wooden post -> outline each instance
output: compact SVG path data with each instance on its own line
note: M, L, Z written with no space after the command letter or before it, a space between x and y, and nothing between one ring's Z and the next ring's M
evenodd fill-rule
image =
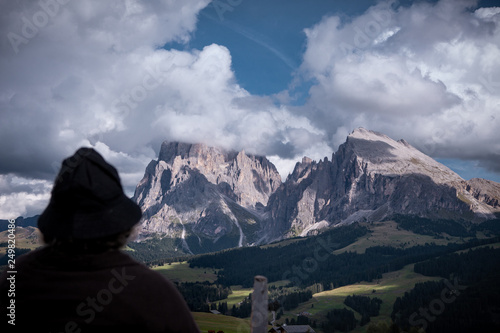
M267 333L268 315L268 297L267 282L267 278L263 276L255 276L254 280L254 284L252 296L252 303L251 326L251 333Z

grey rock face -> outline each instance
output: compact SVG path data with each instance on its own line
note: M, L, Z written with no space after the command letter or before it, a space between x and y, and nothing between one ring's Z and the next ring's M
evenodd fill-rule
M360 128L351 133L330 160L313 161L305 156L283 183L274 165L264 157L197 144L163 142L158 160L150 161L143 178L136 188L134 199L144 211L141 233L142 238L159 234L179 239L179 244L185 252L203 252L231 247L264 243L283 238L314 234L327 227L361 221L380 221L394 214L411 215L433 218L451 218L474 223L493 217L500 211L500 184L482 179L465 180L445 166L419 151L403 140L396 141L382 134Z
M480 202L496 208L500 208L500 184L495 182L483 179L477 178L473 178L467 182L467 190Z
M163 142L158 159L150 162L143 178L138 185L133 199L140 205L144 213L142 222L141 237L147 237L152 234L162 234L170 237L182 239L183 250L190 253L195 246L202 252L206 244L210 243L210 249L220 249L253 243L259 236L261 229L261 213L270 196L281 184L281 179L274 165L264 157L244 154L244 152L230 152L200 144L192 144L172 142Z
M374 221L381 220L393 214L404 214L435 218L445 218L468 219L475 222L494 217L494 213L499 211L500 184L483 180L472 180L467 182L451 170L419 151L403 140L395 141L382 134L360 128L352 132L332 157L332 161L325 160L318 163L305 158L295 168L278 190L271 197L267 209L271 217L270 222L272 233L269 237L285 237L315 233L319 229L329 226L358 221Z
M232 191L236 198L237 203L247 208L255 207L257 205L266 205L269 197L281 184L281 179L274 165L263 156L247 155L244 151L238 152L227 152L219 148L211 147L201 144L191 144L172 142L163 142L159 156L159 161L164 161L167 165L171 165L175 173L180 167L185 166L191 169L199 171L210 183L218 185L222 184Z

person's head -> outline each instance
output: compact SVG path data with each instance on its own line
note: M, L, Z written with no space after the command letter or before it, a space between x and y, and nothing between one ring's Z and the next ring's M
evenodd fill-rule
M38 226L43 236L45 243L68 252L96 253L119 248L125 244L132 231L133 227L139 222L142 214L140 207L124 194L116 169L104 160L101 155L91 148L80 148L74 155L64 160L60 171L55 181L50 202L38 220Z

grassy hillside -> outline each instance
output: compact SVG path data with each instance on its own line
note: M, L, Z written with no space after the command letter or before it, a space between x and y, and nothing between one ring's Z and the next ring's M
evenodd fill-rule
M339 254L348 251L353 251L359 253L364 253L367 248L375 246L389 246L397 248L406 248L418 245L423 245L427 243L434 243L437 245L446 245L450 243L462 243L465 241L459 237L448 236L445 238L438 238L434 236L417 234L411 231L399 227L397 223L393 221L386 221L368 224L362 224L370 230L370 233L360 238L355 242L341 249L336 250L333 254Z
M327 313L333 309L339 309L346 308L353 311L357 319L360 321L361 315L343 304L345 299L348 295L356 295L372 297L377 297L383 301L379 316L371 318L371 323L390 322L390 315L392 311L394 302L397 297L402 297L405 292L409 292L417 283L442 279L437 277L426 277L413 271L414 264L410 264L399 270L383 274L382 278L369 282L361 282L314 294L312 299L285 313L277 323L284 323L286 318L290 320L302 312L309 312L311 320L319 323L324 320ZM207 313L194 313L195 319L203 333L209 330L221 330L225 332L249 332L249 319L242 319L226 316ZM160 272L169 278L187 281L209 281L216 276L214 270L211 276L201 268L189 268L187 263L183 262L156 268ZM238 286L231 286L233 293L226 299L217 302L227 302L229 308L243 300L253 290L249 288L242 288ZM361 333L367 331L369 323L352 331ZM280 281L269 285L285 288L286 282ZM316 332L322 332L318 326ZM493 246L498 248L498 242Z
M290 239L260 247L244 248L191 257L179 250L175 251L179 244L173 240L160 238L137 244L133 242L127 249L130 254L143 259L153 259L149 263L159 273L174 282L200 282L217 283L207 288L226 288L222 297L226 297L229 286L231 290L227 298L215 301L215 305L227 302L227 309L237 306L252 292L251 284L256 273L267 276L269 280L270 298L283 300L285 296L304 289L313 290L313 298L288 311L278 320L279 324L296 317L300 313L307 312L311 321L320 323L326 320L329 311L346 308L353 311L357 320L361 320L361 314L344 305L345 298L350 295L374 297L382 300L379 316L371 318L371 323L390 323L394 301L414 288L417 283L442 279L414 273L414 263L455 251L462 253L466 247L477 248L488 246L499 247L498 238L487 240L493 244L485 245L485 241L476 241L465 244L472 237L460 236L454 237L442 232L424 235L403 228L401 223L393 221L377 222L332 229L318 237ZM244 319L208 313L195 312L194 317L203 333L209 330L229 332L250 332L249 318ZM34 249L40 246L37 229L32 227L16 228L16 245L20 248ZM184 255L184 261L168 263L171 254ZM7 245L7 232L0 232L0 244ZM201 302L204 307L192 307L193 311L205 311L208 306L203 298ZM369 324L362 326L358 325L353 332L366 332ZM289 285L293 278L300 280L303 284ZM5 246L0 245L0 256L5 253ZM373 278L372 282L354 282ZM243 284L248 280L247 288L235 284ZM316 291L332 288L337 288L320 292ZM249 268L256 268L260 271L255 272ZM434 227L426 225L428 231ZM317 326L316 332L323 332ZM329 284L330 278L335 284ZM217 280L220 275L224 279ZM371 274L363 275L365 271Z
M202 282L207 281L212 283L216 280L217 276L217 270L212 269L208 268L190 268L188 262L174 262L170 264L166 264L162 266L155 267L152 269L161 274L171 281L176 282Z
M302 303L299 307L285 313L278 323L284 323L286 318L290 320L297 317L297 313L308 312L312 315L310 319L319 323L324 320L328 311L337 308L341 309L345 307L350 309L343 304L345 297L351 295L359 295L378 298L383 300L379 316L371 318L371 322L390 322L390 316L395 300L414 287L416 283L439 279L440 278L428 277L414 273L412 263L399 270L383 274L382 278L369 282L361 282L314 294L310 301ZM182 262L155 268L155 269L171 279L179 281L209 281L216 276L216 271L210 276L206 268L190 268L186 262ZM397 235L406 233L410 239L410 232L398 230L394 223L384 226L379 224L373 228L372 238L390 243ZM238 286L231 286L233 292L228 298L216 302L227 302L229 308L243 300L253 290L249 288L242 288ZM216 329L208 327L214 322L212 321L222 317L213 317L209 314L196 319L200 321L200 328L203 324L208 329ZM352 245L360 245L358 249L367 246L365 237ZM234 322L230 325L240 324L239 319L224 317L225 321ZM286 282L280 281L269 284L278 287L285 288ZM419 243L425 244L433 238L429 236L423 236ZM368 325L356 328L355 332L366 332ZM341 251L335 252L344 252L353 247L350 245ZM405 237L400 237L402 244L406 242ZM355 312L355 316L359 320L361 315ZM315 331L322 332L317 327Z
M432 280L438 280L442 278L427 277L413 272L413 264L406 266L400 270L383 274L383 278L372 282L362 282L314 294L311 300L302 304L291 312L285 313L285 316L278 322L284 322L285 318L291 319L296 317L297 313L306 312L311 313L310 319L320 321L325 319L326 313L333 309L338 309L347 308L355 313L356 318L359 320L361 316L343 303L346 297L350 295L357 295L380 298L383 302L380 311L380 316L372 318L372 322L386 321L390 322L390 315L392 311L393 304L397 297L401 297L404 293L412 289L416 283ZM366 332L368 325L358 328L352 332ZM321 332L320 328L315 330Z
M217 302L227 302L229 308L230 308L234 305L236 305L242 301L252 293L253 289L254 288L243 288L240 286L231 286L232 294L229 295L228 298L221 300Z
M351 309L343 304L346 297L350 295L359 295L379 298L383 300L379 316L372 318L371 322L375 323L380 322L390 322L390 315L392 310L393 304L397 297L401 297L405 292L409 291L414 287L416 283L441 279L436 277L427 277L413 272L413 264L406 266L400 270L384 274L381 280L370 282L362 282L314 294L311 300L302 304L297 308L287 312L276 322L284 324L286 317L290 320L302 312L308 312L311 314L310 319L319 322L324 320L327 312L336 308L340 309L345 308ZM249 319L241 319L228 316L216 315L208 313L194 313L194 317L203 333L209 330L223 330L225 333L230 332L249 332ZM253 290L250 288L240 288L237 286L232 286L233 293L226 299L220 302L227 302L230 307L245 298ZM366 332L368 325L356 328L353 332ZM353 310L358 320L362 317ZM322 332L320 328L316 328L316 332Z
M16 238L15 237L16 243L16 248L20 248L35 249L42 245L38 229L34 227L17 227L15 232ZM8 231L2 231L0 234L0 256L3 256L6 252L8 239L8 235L9 235Z
M193 316L200 329L201 332L208 332L209 330L213 330L216 332L220 330L226 333L245 333L250 332L250 319L242 319L229 316L220 315L215 315L211 313L195 312L194 311Z

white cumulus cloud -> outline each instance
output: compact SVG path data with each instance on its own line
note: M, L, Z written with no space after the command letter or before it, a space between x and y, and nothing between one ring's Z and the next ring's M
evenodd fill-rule
M442 0L435 3L419 1L408 7L399 6L398 1L384 1L370 8L363 14L349 21L344 21L338 16L328 16L314 26L306 30L307 45L301 70L304 77L316 83L311 87L309 103L303 108L311 111L310 122L329 133L332 147L340 144L351 129L362 126L383 132L395 138L405 138L423 151L436 157L478 159L482 165L499 172L500 151L496 142L500 142L500 134L496 129L500 128L499 110L500 106L500 43L500 8L481 8L476 10L476 1L462 1Z
M63 159L76 151L80 146L93 146L118 169L128 194L132 194L149 161L154 159L163 140L201 142L250 152L291 158L301 153L304 146L315 146L322 135L306 117L292 115L285 106L276 106L270 98L252 96L235 81L230 51L222 45L208 45L202 49L181 51L162 47L170 42L187 43L196 27L197 14L211 2L207 0L173 1L121 0L97 1L73 1L67 0L15 1L0 0L0 35L8 37L0 39L0 62L0 174L36 181L52 181ZM0 192L3 209L0 214L22 214L33 211L47 201L49 194L47 190L30 198L25 191Z

